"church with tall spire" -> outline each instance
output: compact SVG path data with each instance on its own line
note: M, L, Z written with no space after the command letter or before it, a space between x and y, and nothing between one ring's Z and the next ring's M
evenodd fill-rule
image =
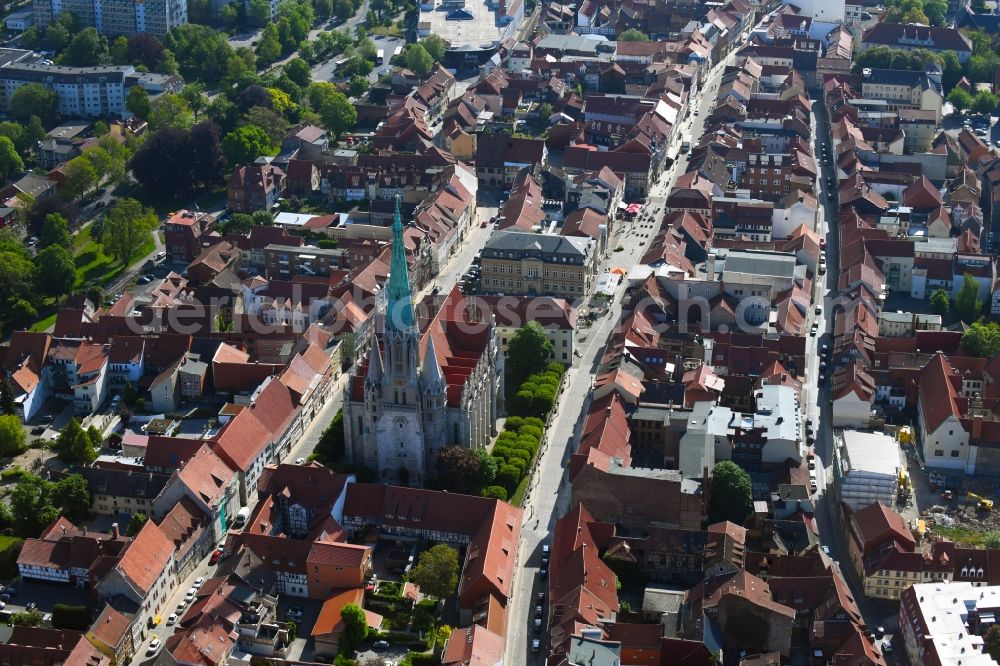
M385 290L385 311L378 317L377 330L366 356L355 367L347 387L344 404L346 455L352 464L366 466L376 471L380 482L421 487L434 475L438 450L455 445L476 449L487 447L497 433L496 422L503 405L503 355L489 308L470 307L457 287L445 297L435 316L421 325L415 313L404 243L404 232L397 195L393 226L390 271Z

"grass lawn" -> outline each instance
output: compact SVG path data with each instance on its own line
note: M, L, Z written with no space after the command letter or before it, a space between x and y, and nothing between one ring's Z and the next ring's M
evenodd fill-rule
M527 472L519 483L514 493L509 500L509 503L516 507L520 507L522 505L529 481L530 476Z
M985 546L985 541L987 532L960 528L952 528L940 526L934 526L933 531L950 540L970 547L981 548Z
M50 326L54 325L55 321L57 317L57 313L53 312L52 314L34 323L29 330L33 332L45 332Z
M77 234L74 240L74 251L77 273L74 288L80 288L92 282L103 284L115 278L126 268L112 257L106 254L101 243L92 238L91 233L92 226L88 226ZM137 250L135 257L144 257L154 250L155 246L151 234Z

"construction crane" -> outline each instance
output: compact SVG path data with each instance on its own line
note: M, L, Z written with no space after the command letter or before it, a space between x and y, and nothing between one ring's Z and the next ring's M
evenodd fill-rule
M967 497L970 501L977 502L980 509L988 511L991 511L993 507L993 501L980 496L974 493L969 492Z

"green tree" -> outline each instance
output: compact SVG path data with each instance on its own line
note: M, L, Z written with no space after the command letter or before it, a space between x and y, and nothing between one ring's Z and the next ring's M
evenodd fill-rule
M0 178L6 180L12 173L20 171L24 169L24 165L22 160L17 151L13 141L6 136L0 136Z
M447 48L447 44L439 35L431 34L424 38L420 43L431 56L435 62L443 62Z
M417 565L413 569L410 577L413 582L420 586L422 592L442 599L450 597L455 591L458 581L458 553L454 548L446 544L438 544L420 554Z
M61 245L52 245L41 250L35 257L37 287L40 292L57 298L72 291L76 275L76 269L73 256L67 248Z
M403 50L401 54L402 65L420 76L424 76L428 74L434 65L434 60L424 47L420 43L408 44Z
M274 110L256 105L245 114L240 124L242 126L254 126L262 129L270 141L272 148L279 146L287 132L290 123Z
M992 358L1000 352L1000 327L995 323L983 324L975 322L963 334L960 343L963 350L974 356L985 358Z
M348 95L355 98L360 97L369 89L369 82L367 78L361 76L355 75L348 81L347 88Z
M314 0L313 4L317 17L324 19L329 18L333 11L333 4L332 0Z
M265 0L250 0L247 12L247 18L248 24L254 27L263 27L270 24L271 16L270 4Z
M13 397L14 391L9 378L4 377L0 377L0 414L5 415L16 415L17 411Z
M118 160L102 147L98 146L85 151L82 157L88 161L94 169L97 176L94 183L95 190L99 186L102 179L112 174L116 169L116 161L121 162L123 167L123 160Z
M506 362L508 373L509 386L512 391L517 391L524 380L540 368L544 368L550 360L553 350L552 343L548 340L542 327L537 321L530 321L524 325L511 337L508 347Z
M9 303L16 299L31 299L34 276L34 266L22 243L13 248L0 246L0 303Z
M947 291L943 289L938 289L932 293L930 300L930 305L933 312L943 317L946 316L951 306L950 297Z
M51 490L53 484L29 474L22 477L11 492L9 499L9 504L14 520L16 530L19 535L33 537L38 535L42 528L59 517L59 509L51 504Z
M318 82L310 85L307 90L307 96L312 107L321 117L324 125L337 136L354 127L357 122L357 112L346 96L339 92L334 85L327 82Z
M81 155L72 159L63 167L64 179L59 189L59 194L65 201L70 202L74 201L93 189L98 181L98 175L92 163Z
M508 494L506 489L504 486L492 485L484 488L481 494L484 497L498 499L504 501L508 500Z
M263 32L258 44L256 53L258 61L264 64L269 64L277 60L282 55L282 48L277 28L274 23L269 23ZM251 0L253 2L258 0Z
M288 635L288 641L290 642L295 640L297 633L297 624L293 621L289 621L285 623L286 631Z
M10 618L10 624L16 626L22 626L37 627L42 623L43 617L42 613L36 609L19 611L12 614Z
M476 449L475 454L479 460L478 477L475 482L475 488L480 488L492 484L495 480L498 468L497 461L484 449Z
M125 103L126 109L135 116L143 120L148 120L152 112L152 105L147 91L142 86L133 86L130 90L126 98Z
M482 486L483 466L483 461L475 450L462 446L446 446L438 451L437 462L438 482L446 489L467 494ZM495 463L493 463L494 469L493 474L495 478Z
M133 537L139 533L139 532L148 520L148 516L140 511L131 516L130 521L126 529L126 536Z
M58 94L37 83L29 83L18 87L11 97L9 106L11 115L16 119L22 122L26 122L33 116L38 116L43 122L51 122L56 115L58 108Z
M989 654L994 661L1000 661L1000 625L993 625L986 630L983 634L983 649L985 653Z
M8 414L0 416L0 455L7 457L14 456L26 450L26 437L24 432L24 428L18 416Z
M645 42L650 40L649 36L642 32L634 28L626 30L619 34L618 41L640 41Z
M10 139L18 153L23 153L30 149L35 141L29 141L27 135L26 129L21 123L9 121L0 122L0 135Z
M92 619L89 611L86 606L74 606L65 604L55 603L52 609L52 616L51 621L54 628L61 629L67 629L82 632L86 632L92 623Z
M53 502L69 520L75 523L85 520L89 515L91 507L91 496L86 478L79 474L71 474L56 482L52 491L52 498ZM88 437L92 439L94 435L88 434Z
M143 244L151 231L158 226L158 220L154 210L143 207L136 199L124 198L116 201L107 214L101 236L105 249L124 264L128 263Z
M263 129L254 125L243 125L225 136L222 142L222 150L229 164L234 166L251 163L259 156L273 154L275 147L271 139Z
M226 73L228 61L234 51L224 34L208 26L189 23L178 26L169 32L165 39L164 45L174 54L181 74L188 83L195 80L210 84L218 83Z
M109 62L110 56L107 38L99 34L95 28L89 27L77 33L71 40L66 49L58 60L59 64L68 66L87 67L100 65Z
M188 84L181 90L179 94L194 115L194 119L197 120L199 115L208 105L208 100L205 94L205 86L199 82L193 82Z
M984 545L986 549L993 550L1000 549L1000 530L989 530L984 535Z
M947 98L954 108L957 113L962 113L971 107L973 103L973 97L963 88L957 87L952 89Z
M237 25L239 18L239 12L233 4L227 4L220 8L219 13L219 19L222 24L228 28L232 29Z
M972 106L973 110L977 113L989 115L996 110L998 102L997 96L988 90L980 90L976 96Z
M340 408L315 446L313 458L327 467L334 467L342 461L345 453L344 410Z
M339 638L338 647L342 653L349 654L353 653L367 636L368 630L367 620L363 610L356 604L351 603L344 606L341 610L340 616L344 626Z
M924 12L929 20L931 25L943 27L948 8L947 0L924 0Z
M300 57L296 57L290 61L284 66L283 70L286 75L299 86L303 88L307 87L311 81L311 69L308 63Z
M981 314L983 302L979 299L979 285L976 279L966 273L963 278L963 283L961 288L955 299L955 305L957 313L964 322L971 323L978 319Z
M111 44L109 48L109 58L111 63L117 65L126 65L130 64L128 56L128 38L124 36L118 36Z
M29 301L22 298L17 298L12 301L8 301L6 306L7 312L4 318L4 323L9 329L14 328L24 328L38 319L38 312L34 305Z
M736 464L730 461L719 461L713 468L709 513L710 522L731 521L741 526L752 508L752 486L749 474Z
M74 416L55 440L55 447L61 459L72 464L88 464L97 458L97 444L90 433L82 428L79 421Z
M189 129L194 123L194 114L182 95L170 93L164 93L153 107L148 119L150 129L156 130L168 127L183 129Z

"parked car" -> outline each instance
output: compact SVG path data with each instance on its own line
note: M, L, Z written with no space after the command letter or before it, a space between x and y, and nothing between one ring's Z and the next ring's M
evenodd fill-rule
M884 637L885 633L885 630L883 626L879 625L880 626L876 626L874 631L875 633L876 638L880 639Z
M172 626L176 623L177 619L177 614L172 613L167 617L166 624L168 626Z
M196 578L193 584L195 588L200 588L203 584L206 578L202 577L197 577L199 578Z
M302 465L306 462L304 457L300 457L296 459L295 464L298 465Z
M372 648L373 650L378 651L389 649L390 645L387 640L378 640L373 643Z
M151 656L156 654L161 644L159 638L153 637L150 642L146 652L147 656Z
M31 435L37 436L42 435L45 431L47 427L40 425L31 429Z
M222 556L223 552L222 548L219 548L214 551L210 557L209 562L210 565L214 565L218 563Z
M37 608L37 604L34 602L30 602L26 604L25 608L29 611L34 610Z
M537 639L532 639L531 646L532 652L539 652L540 648L540 640L536 638Z

